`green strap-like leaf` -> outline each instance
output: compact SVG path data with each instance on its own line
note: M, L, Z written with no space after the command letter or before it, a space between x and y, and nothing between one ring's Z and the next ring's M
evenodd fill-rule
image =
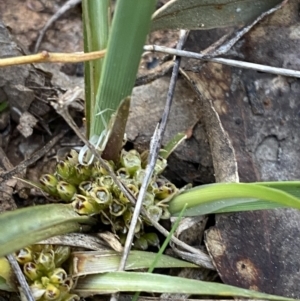
M4 256L21 248L52 236L76 231L80 230L80 223L84 223L91 224L95 222L92 218L81 216L75 213L73 209L69 205L55 204L49 204L51 205L34 206L3 213L0 216L0 227L1 231L0 240L0 257Z
M135 81L136 75L138 68L145 41L150 28L151 16L155 8L156 0L149 0L145 1L135 0L128 0L124 1L117 1L107 48L107 53L104 59L104 63L101 76L100 83L96 98L96 103L95 112L97 115L94 119L90 133L91 138L94 135L99 136L106 126L111 116L117 109L120 103L123 99L131 94Z
M220 183L200 186L186 191L172 199L169 204L169 209L172 215L178 214L184 205L187 204L187 209L185 212L185 216L195 216L210 213L215 213L241 211L249 210L270 209L281 207L288 207L300 209L300 199L294 195L296 195L297 188L300 184L300 182L293 182L293 184L281 183L255 183L251 184L239 183ZM293 194L287 193L293 191ZM279 187L282 189L274 189Z
M172 0L166 4L154 13L152 26L151 30L170 29L206 29L245 24L255 19L263 12L282 2L281 0Z
M95 294L106 294L121 291L134 292L138 292L142 291L150 293L179 293L197 295L211 295L223 297L230 297L230 296L283 301L293 300L293 299L261 293L259 292L235 287L218 283L207 282L177 277L156 274L128 272L112 272L107 274L89 276L79 279L74 292L79 294L82 297Z

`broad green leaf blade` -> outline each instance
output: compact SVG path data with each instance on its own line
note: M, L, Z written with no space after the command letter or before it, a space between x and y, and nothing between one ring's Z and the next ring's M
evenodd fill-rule
M117 1L115 13L113 19L111 31L108 42L107 53L104 59L104 63L101 76L99 88L97 92L95 112L96 116L93 121L91 131L90 129L91 137L95 135L99 136L106 127L113 112L115 112L121 102L125 97L130 96L133 88L146 36L150 28L151 16L155 8L156 0L138 1L140 0L128 0L124 1Z
M69 205L55 204L51 204L49 205L35 206L2 213L0 216L0 226L1 230L0 241L0 257L4 256L26 246L41 240L52 236L76 231L80 230L81 227L79 223L91 224L95 222L92 218L81 216L75 213L73 209Z
M121 257L121 254L114 251L98 251L94 252L76 252L72 253L72 260L71 273L73 277L83 276L91 274L96 274L108 272L117 271ZM147 252L141 251L131 251L127 260L125 270L132 270L148 268L150 266L157 255L156 253ZM156 264L156 268L175 268L184 267L195 268L199 266L174 258L163 254Z
M248 210L271 209L281 207L288 207L300 209L300 199L282 190L271 188L265 185L238 183L219 183L215 184L205 185L188 190L172 199L169 204L169 209L172 215L178 214L183 206L187 203L187 209L184 216L192 216L201 215L209 213L215 213L241 211ZM288 187L283 185L280 187Z
M226 297L230 296L272 300L285 301L292 300L294 299L266 294L258 292L217 283L207 282L183 278L156 274L128 272L113 272L105 274L89 276L79 279L74 292L82 296L86 296L94 294L106 294L120 291L133 292L142 291L152 293L179 293L197 295L210 295Z
M102 50L107 47L110 22L110 0L95 0L91 1L87 0L83 0L82 3L84 35L84 51L87 52ZM95 100L100 78L103 61L104 60L100 59L87 62L84 63L85 67L85 106L86 128L88 133L94 117ZM86 134L89 138L89 133Z
M224 27L229 26L242 25L252 21L262 13L283 1L280 0L172 0L166 4L154 13L152 26L151 30L172 29L206 29Z
M276 189L281 190L290 194L298 198L300 198L300 181L276 181L272 182L256 182L252 184L259 185L260 185Z

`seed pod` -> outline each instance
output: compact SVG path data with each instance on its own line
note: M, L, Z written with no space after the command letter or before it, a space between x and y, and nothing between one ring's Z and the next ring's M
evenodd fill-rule
M54 176L50 174L45 174L40 177L39 181L44 191L48 193L53 196L58 196L57 188L56 188L58 181L55 176Z
M85 196L89 196L90 195L90 191L92 190L94 186L92 181L84 181L80 183L78 187L79 193Z
M126 210L127 208L128 207L117 200L115 199L114 198L109 206L109 211L111 215L116 216L121 216Z
M77 213L81 215L93 215L98 213L102 210L101 209L97 203L95 202L94 198L83 196L84 195L75 194L72 200L72 206Z
M141 250L147 250L148 248L148 243L146 239L142 237L139 238L134 240L134 249Z
M123 150L120 157L120 161L122 165L130 176L133 176L135 172L141 169L141 159L139 153L135 151L131 152L127 152Z
M67 274L65 270L61 268L56 268L49 274L48 275L51 283L55 284L56 285L60 285L64 284L64 283L67 278Z
M28 262L34 261L33 260L33 253L31 249L32 248L26 247L24 248L23 248L18 251L17 251L15 256L18 263L22 265Z
M72 148L69 154L67 154L66 159L66 161L72 166L76 166L74 165L78 164L78 152L73 149Z
M23 269L24 274L32 281L34 281L38 279L42 276L42 273L38 268L36 264L32 262L29 262L24 264Z
M46 273L54 269L55 267L54 256L55 258L54 251L52 250L50 251L42 251L39 255L36 261L37 267L37 268L43 272L47 272Z
M152 217L151 218L157 222L159 221L162 215L162 208L158 207L159 206L151 205L153 206L149 206L147 209L148 214Z
M94 198L97 203L103 205L101 208L103 209L107 207L111 203L112 199L112 196L109 190L105 187L96 187L92 189L90 193L90 196Z
M77 178L80 182L89 180L91 178L92 172L89 166L85 166L80 164L77 164L75 167L75 174Z
M50 283L46 286L46 290L43 297L44 297L45 300L52 300L50 301L58 299L59 295L60 297L60 292L59 288L58 288L54 285L51 283Z
M56 267L60 267L69 257L71 253L71 248L69 246L65 246L59 245L55 247L54 252L54 259L55 265Z
M142 238L146 239L146 240L148 243L148 245L158 247L159 249L160 245L160 242L158 237L156 233L147 233L143 235L142 234Z
M63 181L59 181L57 185L57 191L59 195L59 196L62 200L66 202L70 202L72 198L77 191L75 186L67 182Z

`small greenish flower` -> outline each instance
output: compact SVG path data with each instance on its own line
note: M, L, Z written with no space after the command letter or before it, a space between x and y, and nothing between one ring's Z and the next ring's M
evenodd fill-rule
M30 247L25 247L16 252L16 256L15 256L18 263L23 265L24 264L28 262L34 261L33 260L33 253Z
M70 153L66 156L66 161L72 166L76 166L74 165L78 164L78 153L73 149L71 149Z
M146 208L154 204L154 199L155 197L153 193L147 191L145 194L143 201L143 204Z
M61 179L69 182L72 181L75 176L75 167L68 162L64 161L60 160L62 161L59 161L56 167L56 173Z
M46 288L45 292L43 296L45 300L50 300L48 301L56 300L58 299L60 295L60 291L59 288L57 288L54 284L50 283L46 286Z
M158 157L157 160L156 164L154 168L154 173L158 175L162 173L165 169L167 166L167 160L161 157Z
M23 271L26 276L26 277L32 281L34 281L38 279L42 276L42 272L40 271L35 263L31 262L26 262L23 267Z
M138 186L139 187L140 187L144 179L145 175L145 173L146 173L144 169L140 169L139 171L138 169L134 175L134 178L135 182Z
M97 203L103 205L102 207L103 209L109 205L112 201L112 195L110 191L107 188L103 186L104 187L96 187L91 190L90 195L90 196L94 198Z
M110 214L117 217L118 216L120 216L126 211L127 207L127 206L115 199L113 199L113 200L109 206L109 210Z
M95 202L94 198L83 196L84 195L75 194L72 200L72 206L77 213L81 215L93 215L98 213L102 210L98 207L100 206Z
M123 149L120 157L120 161L122 165L126 170L130 176L133 176L137 171L141 169L141 158L138 152L134 150L127 152L124 150Z
M173 184L169 182L167 182L162 186L158 187L154 192L157 198L161 200L165 199L173 195L177 190L176 186Z
M166 220L171 218L171 214L168 209L167 207L162 207L162 214L161 219Z
M36 262L38 269L42 271L42 272L46 272L46 273L54 269L55 267L54 256L55 258L54 251L52 250L48 251L42 251L39 255L36 261Z
M91 168L89 166L85 166L80 164L77 164L75 167L75 171L76 177L78 180L80 182L89 180L91 178L92 174Z
M40 280L36 280L35 282L34 280L34 283L30 285L30 288L33 296L35 300L37 300L41 299L44 294L46 290L46 289L43 285Z
M121 168L119 168L116 172L117 176L121 179L129 179L130 177L130 175L127 170L123 167Z
M56 285L60 285L64 284L64 283L67 278L67 274L65 270L61 268L56 268L50 273L48 275L49 278L51 283Z
M97 185L100 186L106 187L107 189L111 189L111 188L114 184L114 182L111 176L107 175L104 176L98 177L97 176L96 181Z
M55 176L54 176L50 174L45 174L40 177L39 181L44 191L48 193L53 196L58 196L57 188L56 188L58 181Z
M147 211L151 218L157 222L159 221L162 215L162 208L158 207L159 206L152 205L147 208Z
M84 181L80 183L78 187L79 193L85 196L89 196L92 189L93 189L94 185L92 181Z
M77 191L75 186L67 182L63 181L59 181L57 185L57 191L59 195L59 196L62 200L66 202L70 202L72 198Z

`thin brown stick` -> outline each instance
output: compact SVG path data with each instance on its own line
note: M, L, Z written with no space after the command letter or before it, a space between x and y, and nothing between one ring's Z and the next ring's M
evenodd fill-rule
M81 62L103 58L107 50L98 51L86 53L82 52L66 53L52 53L47 51L43 51L40 53L31 55L14 57L0 59L0 67L6 67L16 65L26 64L39 63L74 63Z

